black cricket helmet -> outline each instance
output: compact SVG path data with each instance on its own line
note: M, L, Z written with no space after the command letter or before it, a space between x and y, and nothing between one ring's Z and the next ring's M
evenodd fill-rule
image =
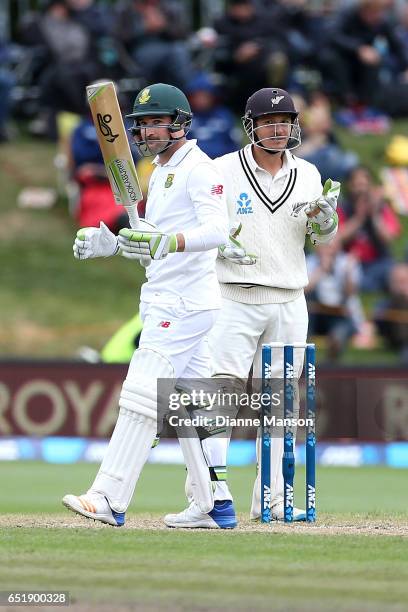
M243 126L246 133L251 142L256 145L267 150L274 150L264 145L262 141L269 140L273 140L273 137L260 140L257 135L256 119L266 115L281 114L287 114L291 117L290 131L288 135L288 141L284 149L291 150L295 148L301 144L301 137L297 111L292 98L287 91L279 88L264 88L257 91L248 98L245 109L245 114L242 118Z

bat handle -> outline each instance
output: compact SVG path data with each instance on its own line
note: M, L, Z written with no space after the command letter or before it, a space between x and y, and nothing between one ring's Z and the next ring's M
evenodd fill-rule
M130 206L125 206L127 211L130 223L132 229L136 229L140 226L140 221L137 210L137 205ZM147 257L142 257L140 261L141 265L146 268L150 265L151 259Z

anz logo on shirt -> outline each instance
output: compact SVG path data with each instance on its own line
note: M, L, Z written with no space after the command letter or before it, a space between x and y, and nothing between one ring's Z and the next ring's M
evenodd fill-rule
M253 210L251 202L247 193L244 192L239 195L239 197L237 201L238 206L237 213L238 214L244 215L253 213Z

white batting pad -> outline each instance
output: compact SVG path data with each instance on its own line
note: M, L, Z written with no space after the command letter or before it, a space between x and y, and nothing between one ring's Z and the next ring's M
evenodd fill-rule
M89 492L97 492L102 494L107 498L112 509L117 512L125 512L133 496L134 490L142 469L147 459L157 432L157 378L174 377L173 369L169 361L158 353L147 349L140 349L135 352L130 365L127 377L123 384L119 402L119 416L106 453L99 471Z

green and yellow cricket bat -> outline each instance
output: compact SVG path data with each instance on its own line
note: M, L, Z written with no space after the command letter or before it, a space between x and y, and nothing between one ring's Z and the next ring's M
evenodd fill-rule
M99 144L116 204L124 206L128 214L132 230L140 226L137 205L143 198L143 194L141 190L130 148L114 84L112 81L93 83L86 87L88 103L90 107L97 134ZM144 260L144 265L150 263Z
M125 129L114 85L111 81L90 84L86 89L89 104L96 129L98 140L101 150L116 204L124 206L128 212L132 228L137 228L139 220L137 210L137 205L143 198Z

